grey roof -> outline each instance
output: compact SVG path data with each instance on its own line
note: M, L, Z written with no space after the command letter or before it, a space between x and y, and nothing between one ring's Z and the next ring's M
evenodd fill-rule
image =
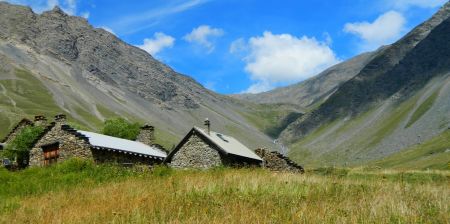
M157 157L166 158L166 153L154 147L145 144L140 142L123 139L100 134L86 131L77 131L89 138L90 145L104 148L108 148L126 152L135 153L152 156Z
M244 145L234 138L223 134L211 131L210 130L210 134L206 133L208 132L198 127L194 127L195 130L200 133L211 141L224 151L227 153L240 156L262 161L262 159L255 153Z

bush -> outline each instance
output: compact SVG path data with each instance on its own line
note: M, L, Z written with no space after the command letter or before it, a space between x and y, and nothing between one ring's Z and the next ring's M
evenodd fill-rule
M2 155L7 158L13 159L15 158L19 167L24 167L28 164L29 154L30 151L38 137L41 135L44 130L44 128L40 126L29 126L31 127L26 127L16 136L12 142L7 145Z
M109 119L104 122L104 127L102 131L103 134L115 137L131 140L135 140L140 131L140 127L139 123L131 123L122 118L112 118L114 119Z

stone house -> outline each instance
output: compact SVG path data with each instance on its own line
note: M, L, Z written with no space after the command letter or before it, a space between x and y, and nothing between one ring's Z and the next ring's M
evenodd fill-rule
M194 126L175 148L170 152L165 161L170 166L176 168L194 168L205 169L220 166L230 166L234 167L253 166L260 166L262 162L261 158L233 137L215 132L209 130L209 122L207 122L207 131Z
M73 128L66 124L66 115L57 115L54 122L47 126L45 130L42 134L36 141L30 152L29 166L44 166L63 161L72 158L78 158L91 159L97 162L112 162L129 165L136 164L141 164L152 165L162 163L166 156L166 153L159 149L150 145L145 144L141 142L128 140L85 131L80 131ZM143 126L141 135L149 134L147 137L141 136L142 139L152 140L153 133L148 131L154 127L147 126ZM146 142L151 145L151 140Z

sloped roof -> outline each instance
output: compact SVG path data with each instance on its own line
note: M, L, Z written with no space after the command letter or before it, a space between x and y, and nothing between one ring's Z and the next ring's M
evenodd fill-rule
M95 147L113 149L124 152L135 153L157 157L164 158L166 157L166 153L154 147L152 147L143 143L114 137L100 134L86 131L77 131L88 138L91 145Z
M25 118L23 119L17 123L14 127L1 141L1 142L5 143L8 139L20 126L25 125L25 126L27 125L31 125L34 123L30 120Z
M194 133L198 133L208 140L211 143L217 146L221 150L227 154L230 154L243 157L250 158L255 160L262 161L262 159L255 153L244 145L234 138L223 134L211 131L209 135L205 130L198 127L193 127L189 133L169 155L168 158L170 160L172 156L176 153L190 136Z

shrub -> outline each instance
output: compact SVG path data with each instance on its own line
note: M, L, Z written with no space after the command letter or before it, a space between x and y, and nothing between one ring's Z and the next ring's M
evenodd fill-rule
M44 128L40 126L29 126L31 127L26 127L16 136L12 142L7 145L4 151L3 156L7 158L13 159L15 158L19 167L24 167L28 164L29 154L30 151L38 137L41 135L44 130Z
M135 140L140 131L140 125L137 123L131 123L122 118L112 118L114 119L109 119L104 122L104 127L102 131L103 134L115 137L127 139L131 140Z

